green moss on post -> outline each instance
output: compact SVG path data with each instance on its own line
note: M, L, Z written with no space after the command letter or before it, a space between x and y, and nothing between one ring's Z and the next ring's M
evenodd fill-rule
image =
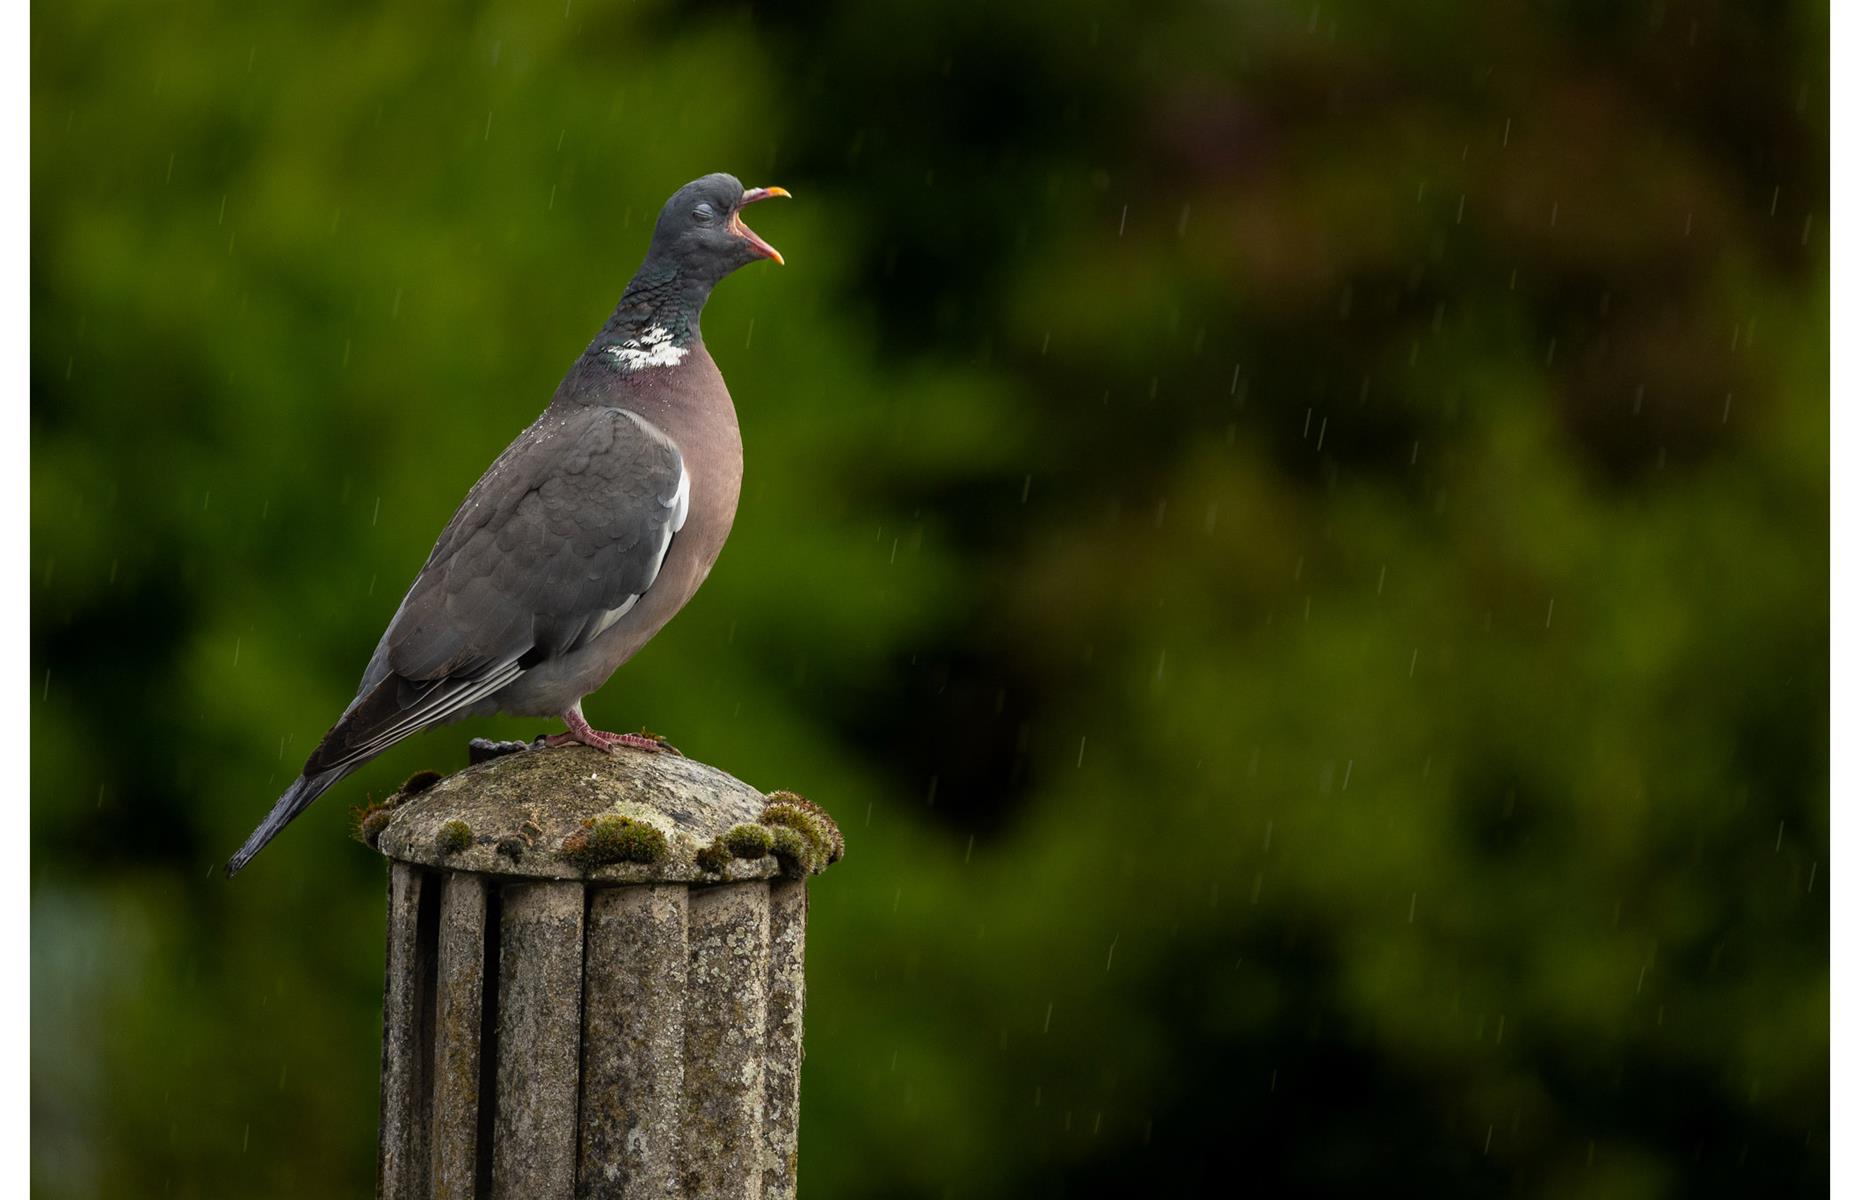
M731 853L720 841L714 840L695 852L694 861L701 870L715 874L721 874L726 868L731 860Z
M772 828L771 852L781 864L785 875L795 879L811 873L818 869L816 852L804 836L793 828L783 825Z
M766 856L770 851L773 839L770 830L760 825L743 824L736 826L723 835L722 844L734 858L757 859Z
M797 870L806 873L817 873L843 855L844 841L838 827L824 811L804 798L789 792L770 793L770 801L761 814L762 823L776 831L775 852L791 875ZM784 830L801 839L806 853L796 853L791 846L785 847L780 835Z
M473 834L469 824L461 820L454 819L441 826L436 835L436 846L443 854L458 854L473 844Z
M402 798L411 798L429 789L445 777L440 773L432 770L424 770L415 773L407 778L398 790L398 795Z
M840 860L843 856L845 847L844 838L836 822L825 809L800 794L785 790L776 790L767 795L768 804L762 817L764 824L789 824L805 834L811 831L822 854L821 867ZM778 815L771 820L771 810ZM796 818L805 818L805 825Z
M385 803L377 802L351 810L354 836L369 846L378 848L378 842L392 815L392 809Z
M603 815L584 821L579 829L564 840L561 847L561 857L585 870L620 862L651 863L663 860L670 850L665 834L653 825L618 815Z

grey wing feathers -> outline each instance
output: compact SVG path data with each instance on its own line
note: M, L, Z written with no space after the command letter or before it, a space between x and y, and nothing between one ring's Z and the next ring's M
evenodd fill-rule
M442 535L381 641L355 701L312 756L306 770L328 769L370 757L412 733L456 716L513 682L527 667L577 650L620 619L653 583L688 509L690 482L678 450L658 429L628 410L591 408L543 416L504 453L471 491Z

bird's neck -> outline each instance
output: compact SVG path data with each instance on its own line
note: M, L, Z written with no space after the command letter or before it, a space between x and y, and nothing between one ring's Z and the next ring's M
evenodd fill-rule
M623 389L637 407L650 395L674 396L679 389L666 387L689 372L688 361L707 360L698 321L714 281L693 279L674 267L662 267L649 258L626 288L616 308L559 385L552 405L612 404L616 387Z
M715 281L692 278L673 266L662 266L648 260L627 286L615 310L589 348L589 354L610 356L621 369L636 369L642 366L673 365L701 339L700 316Z

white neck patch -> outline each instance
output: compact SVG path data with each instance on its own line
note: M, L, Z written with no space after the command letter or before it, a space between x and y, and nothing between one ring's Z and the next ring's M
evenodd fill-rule
M654 325L637 338L630 338L621 343L605 347L604 352L614 357L619 367L629 372L649 368L677 366L688 354L688 349L674 345L671 340L671 335L664 327Z

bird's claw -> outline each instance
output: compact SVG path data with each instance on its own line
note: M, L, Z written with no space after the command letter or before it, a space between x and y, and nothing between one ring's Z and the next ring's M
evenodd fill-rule
M627 745L650 752L666 753L678 757L685 757L681 751L664 737L643 729L637 734L618 735L626 740Z

